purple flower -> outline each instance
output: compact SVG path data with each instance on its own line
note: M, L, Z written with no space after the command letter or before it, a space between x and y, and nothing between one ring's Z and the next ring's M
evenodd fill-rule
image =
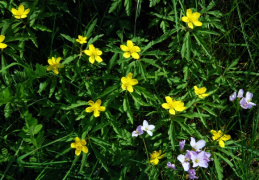
M147 132L151 137L153 134L151 131L152 130L156 127L153 125L149 125L147 121L145 119L143 122L143 126L141 128L142 130Z
M244 90L242 89L241 88L238 92L238 96L236 97L240 98L243 98Z
M229 96L229 100L232 101L234 101L236 98L237 93L235 92L233 93Z
M184 148L185 144L185 140L179 142L180 150L181 152Z
M256 104L250 101L252 101L253 94L249 92L247 92L246 95L245 99L244 97L240 100L240 104L243 109L249 109L253 106L256 106Z
M175 165L170 163L169 161L167 164L167 167L172 169L176 170L176 169Z
M191 139L190 145L191 145L194 150L195 148L195 151L199 151L197 152L202 151L199 149L202 149L206 144L207 143L203 140L199 140L196 144L196 141L192 136Z
M189 176L188 175L189 179L197 179L199 178L195 176L196 174L195 170L194 169L190 169L188 170Z
M208 167L208 163L207 158L208 160L207 156L206 156L204 151L201 151L199 154L195 153L197 154L192 153L191 156L192 161L193 163L193 167L197 167L197 166L206 168Z
M144 133L142 129L142 127L143 126L139 125L136 130L132 132L132 137L136 137Z
M186 155L181 155L183 154L178 155L177 159L181 162L183 167L185 171L188 171L190 167L190 163L189 162L191 158L191 152L187 150L187 151Z
M211 160L209 159L211 155L211 153L207 152L205 152L205 155L204 160L208 162Z

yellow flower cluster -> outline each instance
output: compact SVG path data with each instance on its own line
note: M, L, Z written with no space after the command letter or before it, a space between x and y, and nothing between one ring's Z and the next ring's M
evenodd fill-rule
M152 164L157 165L159 161L159 159L160 159L166 154L160 155L162 154L161 150L157 151L159 152L155 151L149 156L151 156L150 159L150 163L154 163Z
M26 11L24 7L21 3L21 5L19 5L18 9L16 9L12 8L11 11L15 18L17 19L21 19L26 18L30 11L30 9L26 9Z
M213 133L212 139L217 141L219 142L219 146L223 148L225 147L225 145L224 141L227 141L232 138L230 137L232 136L225 134L220 130L218 132L214 130L211 130L212 135Z
M78 157L81 153L82 150L84 153L88 153L88 148L86 146L86 141L83 139L82 141L78 136L77 138L76 136L75 141L74 143L71 143L71 148L75 148L76 150L75 149L75 153Z
M187 9L186 16L182 17L182 21L188 23L188 27L192 29L194 28L193 25L198 26L202 26L202 23L198 20L200 16L200 13L197 12L193 13L192 14L192 10L191 9Z
M185 106L184 108L184 103L180 101L173 100L170 96L166 96L165 98L167 103L163 103L162 106L165 109L169 109L169 113L172 115L175 115L176 112L174 111L178 111L180 112L185 110L186 108Z

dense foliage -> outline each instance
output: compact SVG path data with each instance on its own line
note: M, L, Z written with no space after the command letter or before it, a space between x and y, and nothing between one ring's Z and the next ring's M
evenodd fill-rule
M259 179L258 153L259 137L258 131L259 115L258 103L259 99L259 75L258 60L259 56L258 5L256 1L233 1L217 0L208 2L203 0L188 1L180 0L44 0L13 1L2 0L0 4L0 28L1 32L0 41L1 56L0 79L0 112L1 116L0 155L0 171L1 179L64 179L193 179Z

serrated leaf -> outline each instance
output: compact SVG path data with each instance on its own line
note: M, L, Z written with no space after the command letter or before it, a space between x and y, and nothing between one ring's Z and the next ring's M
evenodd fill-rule
M75 43L75 38L73 38L68 35L62 34L63 33L59 34L67 40L73 43Z
M96 150L93 145L91 145L91 149L92 149L96 157L102 165L103 168L108 172L109 172L109 169L107 165L106 164L105 160L105 156L104 156L100 153L98 153L100 152Z
M32 27L33 29L37 31L37 30L49 32L52 32L50 29L43 25L39 24L34 24Z
M64 65L69 63L77 58L78 56L79 55L75 54L73 55L72 55L68 57L65 59L64 60L61 64Z
M216 155L214 153L214 162L216 170L218 177L219 180L222 180L223 178L223 170L222 166L219 161Z
M119 6L121 6L122 0L113 0L113 2L110 7L109 12L110 13L114 12L117 8L118 9Z
M128 99L127 94L125 94L123 102L123 110L126 112L129 119L132 124L133 124L133 117L130 107Z

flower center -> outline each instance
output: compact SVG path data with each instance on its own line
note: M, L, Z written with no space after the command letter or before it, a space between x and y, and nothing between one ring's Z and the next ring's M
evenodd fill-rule
M195 163L199 163L199 159L195 159Z
M188 162L189 160L189 158L185 158L185 162Z

